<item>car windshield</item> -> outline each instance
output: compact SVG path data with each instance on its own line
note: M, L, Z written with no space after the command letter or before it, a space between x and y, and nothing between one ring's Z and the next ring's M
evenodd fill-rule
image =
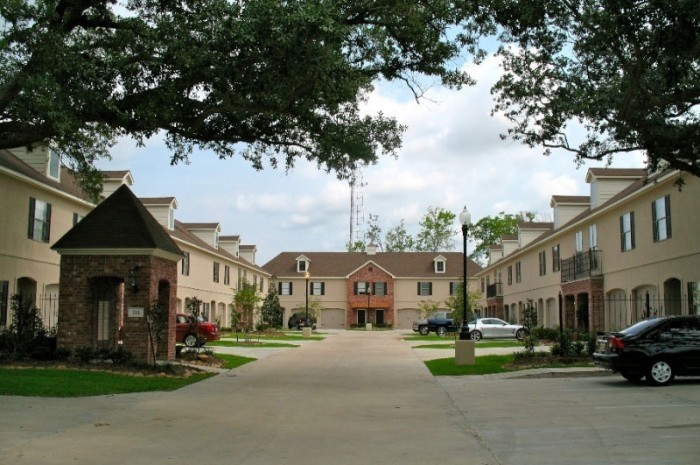
M631 336L635 336L657 325L660 321L660 319L655 319L644 320L637 323L620 331L621 334Z

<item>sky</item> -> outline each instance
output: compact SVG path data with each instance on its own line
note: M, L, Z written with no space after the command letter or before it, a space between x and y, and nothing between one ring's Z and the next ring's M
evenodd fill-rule
M378 216L383 235L404 220L407 231L414 235L419 231L419 223L430 207L444 208L458 215L466 205L475 223L480 217L523 211L536 212L538 221L552 221L551 195L589 195L589 187L584 180L588 168L606 166L606 162L589 162L577 168L572 154L561 151L544 157L542 148L532 149L516 141L500 139L510 125L503 116L490 116L494 104L490 91L500 72L496 59L491 58L479 66L465 65L479 84L459 90L450 90L437 85L430 88L425 99L418 104L406 90L394 85L379 85L368 99L365 110L370 113L383 112L408 127L396 158L384 156L374 165L361 169L362 187L355 192L362 199L360 216L365 222L355 226L355 235L365 230L370 214ZM176 219L182 222L213 222L222 224L222 235L239 235L243 244L254 244L257 248L256 264L262 265L282 252L344 251L350 237L350 184L300 159L291 171L269 168L258 172L246 161L239 159L220 160L210 152L194 152L188 164L170 165L170 153L160 138L153 138L140 148L130 139L121 140L112 150L112 160L98 165L103 170L130 170L135 182L132 189L138 197L177 197ZM642 155L619 155L611 162L613 167L643 167ZM461 231L456 219L454 228L456 247L461 248Z

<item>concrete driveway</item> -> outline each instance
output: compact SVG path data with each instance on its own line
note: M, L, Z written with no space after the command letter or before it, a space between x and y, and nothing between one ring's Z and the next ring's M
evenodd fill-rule
M0 397L0 464L218 464L475 464L587 464L648 463L683 464L698 463L700 427L700 385L693 381L661 389L633 386L616 377L528 379L507 379L499 376L483 377L433 378L416 352L395 332L364 332L350 331L330 336L326 340L281 352L172 393L135 394L75 399Z

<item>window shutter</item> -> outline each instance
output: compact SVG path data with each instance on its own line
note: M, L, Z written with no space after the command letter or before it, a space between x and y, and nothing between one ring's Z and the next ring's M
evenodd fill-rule
M46 207L46 211L45 228L43 232L43 241L48 243L50 241L50 237L51 219L52 208L51 204L47 203Z
M672 236L671 225L671 212L670 195L666 195L668 196L665 196L666 220L666 224L667 238L671 238Z
M28 234L28 238L32 239L34 234L34 226L35 204L35 199L31 197L30 196L29 211Z
M325 282L322 282L321 285L321 295L325 295Z
M624 223L624 215L623 215L619 217L620 233L620 238L621 242L620 243L621 251L624 252L625 250L625 244Z
M427 294L432 296L432 282L428 283L429 285L429 290L428 288L429 293L430 294Z
M278 282L277 285L278 295L282 295L282 282Z
M658 242L659 240L659 234L657 220L656 202L655 200L651 202L652 216L652 224L653 242Z
M631 239L631 249L635 249L635 226L634 215L634 211L630 211L630 219Z
M421 282L418 282L417 285L417 295L421 295Z
M352 284L354 284L354 295L358 295L358 282L356 281Z
M290 282L289 285L289 295L293 295L293 282Z

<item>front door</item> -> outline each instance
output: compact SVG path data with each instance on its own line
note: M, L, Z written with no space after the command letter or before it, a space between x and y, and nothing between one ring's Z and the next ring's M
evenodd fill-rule
M357 317L358 321L357 322L358 326L364 326L366 323L366 310L364 309L358 309L357 313Z
M384 324L384 310L382 309L376 309L375 322L377 326L383 326Z

